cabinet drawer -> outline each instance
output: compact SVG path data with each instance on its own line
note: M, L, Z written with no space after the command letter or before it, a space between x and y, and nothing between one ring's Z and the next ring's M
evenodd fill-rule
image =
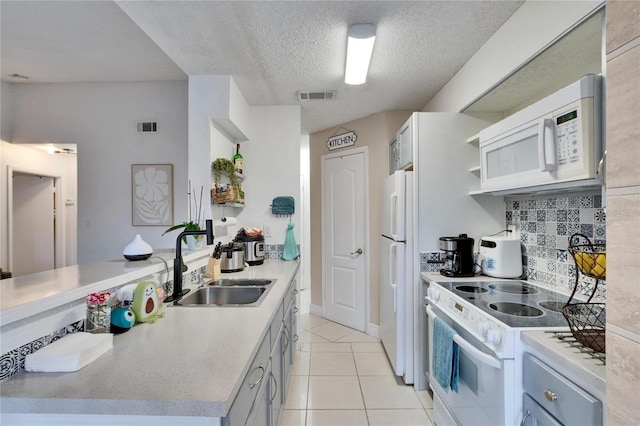
M525 354L524 361L524 390L528 394L546 410L564 425L597 426L602 425L602 403L597 399L530 354Z
M560 423L527 394L525 393L523 410L524 414L523 420L521 424L523 426L562 426Z
M223 425L227 426L244 425L246 421L256 396L263 383L268 382L269 378L267 375L267 368L269 364L270 350L270 331L268 330L251 365L234 401L227 416L223 420Z

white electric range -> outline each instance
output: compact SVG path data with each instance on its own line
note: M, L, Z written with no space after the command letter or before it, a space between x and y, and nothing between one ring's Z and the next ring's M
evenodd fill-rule
M434 408L434 420L437 426L454 425L492 426L505 425L518 425L522 419L523 393L522 385L523 345L519 335L524 331L541 330L568 330L568 325L560 310L568 300L567 296L525 281L492 279L464 280L456 281L442 277L430 282L425 299L425 310L428 317L430 386L433 390ZM457 332L454 341L459 345L459 390L443 389L434 378L432 366L433 344L433 322L437 316Z

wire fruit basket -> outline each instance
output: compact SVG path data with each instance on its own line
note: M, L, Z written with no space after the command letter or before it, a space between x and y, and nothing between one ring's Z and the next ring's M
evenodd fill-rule
M581 343L597 352L605 353L605 341L606 307L605 303L591 303L600 281L606 278L606 249L605 244L593 244L589 238L582 234L577 233L570 236L568 250L571 254L576 265L576 274L574 288L567 303L562 309L562 313L569 324L573 336ZM579 278L579 270L583 275L593 278L595 281L592 292L586 303L571 303L578 288Z

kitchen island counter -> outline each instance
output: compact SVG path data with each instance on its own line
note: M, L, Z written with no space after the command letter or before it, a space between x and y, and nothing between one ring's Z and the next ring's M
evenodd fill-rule
M277 310L291 281L295 278L299 265L298 261L267 260L263 265L249 267L241 272L223 275L230 278L269 278L278 280L258 307L186 307L164 306L165 316L154 323L138 324L128 332L114 336L114 348L78 372L70 373L20 373L2 382L0 391L3 417L8 413L46 413L157 416L180 416L218 418L226 415Z
M154 253L150 259L141 261L128 261L123 258L114 260L81 265L74 265L0 281L0 326L4 326L74 301L91 293L104 291L150 275L154 273L165 273L167 268L171 267L175 255L173 250L159 250ZM206 264L210 251L206 249L187 253L183 257L185 264L192 264L199 262Z

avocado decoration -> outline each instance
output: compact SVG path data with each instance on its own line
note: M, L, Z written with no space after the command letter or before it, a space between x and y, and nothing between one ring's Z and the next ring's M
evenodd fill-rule
M151 281L143 281L138 284L134 292L132 308L135 315L135 321L140 323L145 322L155 322L158 317L164 316L164 313L160 314L158 313L160 306L158 298L157 288L155 282Z

